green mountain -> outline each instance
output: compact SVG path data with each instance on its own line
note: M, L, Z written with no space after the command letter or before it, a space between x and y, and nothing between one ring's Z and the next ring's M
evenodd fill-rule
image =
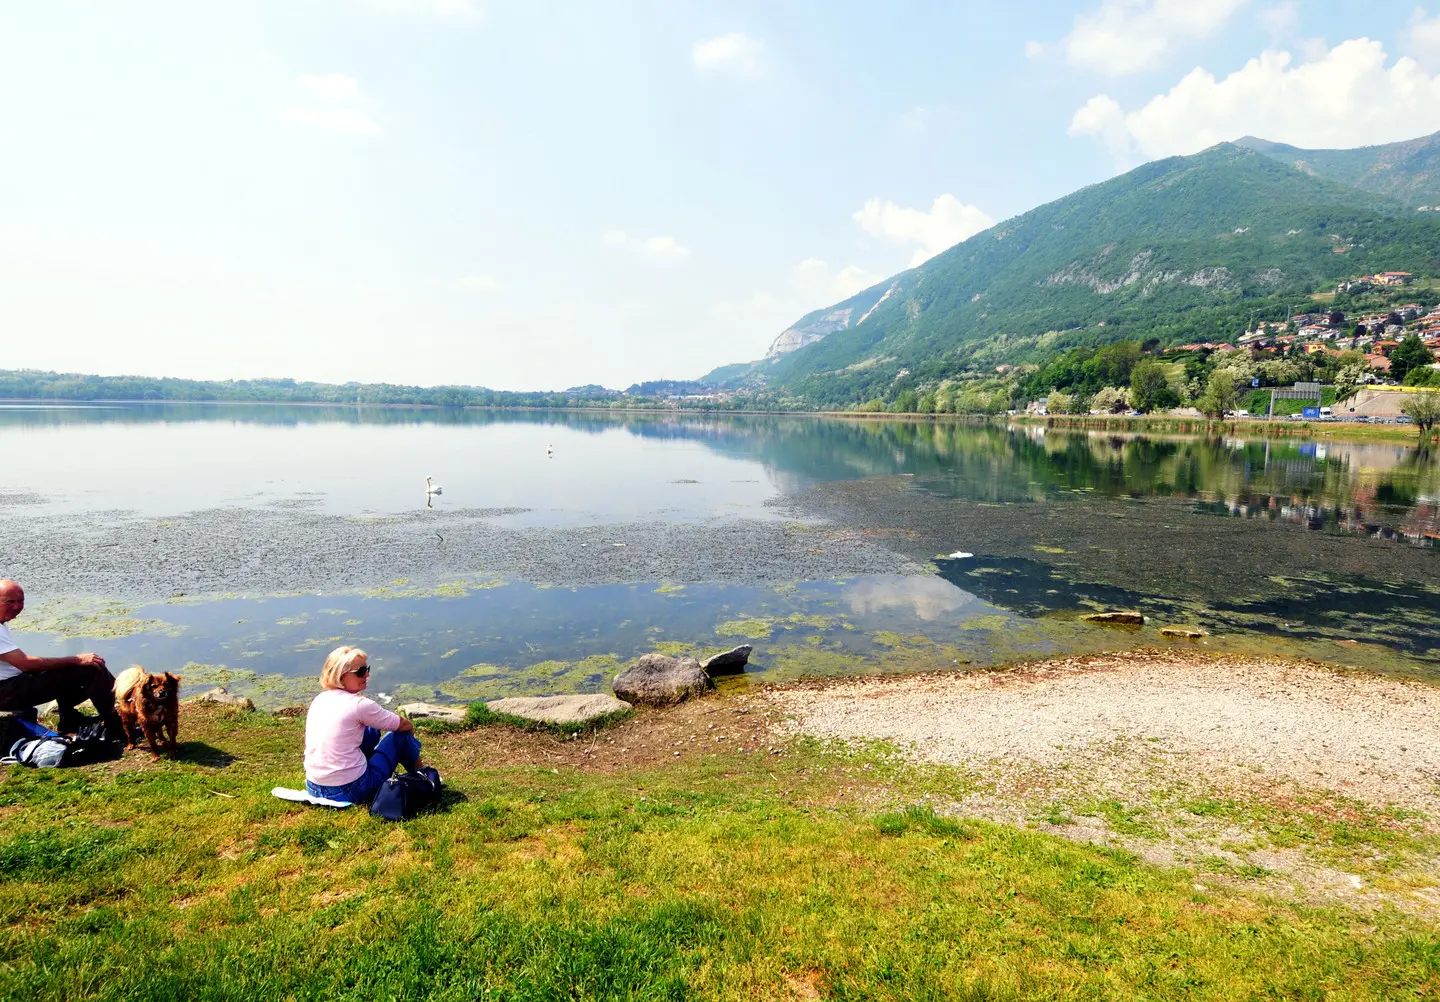
M1277 320L1310 302L1310 293L1349 277L1389 269L1440 274L1440 214L1420 213L1389 197L1306 173L1272 157L1234 144L1222 144L1198 154L1150 163L999 224L860 295L875 303L864 318L800 348L756 363L731 380L818 403L843 404L891 394L901 380L918 385L967 372L984 371L999 363L1038 360L1065 346L1157 337L1162 343L1234 339L1252 316Z
M1236 145L1262 153L1309 174L1394 198L1412 207L1426 206L1434 211L1440 211L1440 132L1426 137L1390 144L1352 149L1308 150L1247 136L1236 141Z

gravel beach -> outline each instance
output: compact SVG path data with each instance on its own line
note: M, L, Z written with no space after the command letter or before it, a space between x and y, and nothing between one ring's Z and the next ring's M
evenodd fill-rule
M1286 779L1307 787L1326 789L1379 806L1400 804L1432 813L1440 807L1440 687L1339 671L1322 666L1257 658L1187 656L1173 652L1138 652L1025 664L1008 670L839 681L773 691L769 698L788 719L783 726L791 732L826 738L886 740L920 761L1015 772L1096 765L1102 769L1099 786L1126 786L1126 763L1143 770L1161 755L1183 770L1218 780L1263 776L1266 784Z

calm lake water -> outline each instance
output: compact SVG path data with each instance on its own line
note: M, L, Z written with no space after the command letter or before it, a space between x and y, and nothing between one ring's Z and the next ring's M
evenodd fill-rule
M589 586L496 577L481 565L446 588L389 587L295 595L202 595L120 609L86 596L79 568L73 595L45 596L14 628L27 646L56 650L101 649L111 661L185 670L191 686L222 682L275 705L307 695L324 652L343 640L370 649L378 689L392 696L466 699L521 693L599 690L622 662L648 650L712 650L752 642L754 677L981 665L1020 656L1160 644L1164 622L1203 627L1210 648L1269 651L1440 678L1440 467L1405 445L1061 434L1039 428L771 417L726 418L207 405L0 406L0 449L11 478L0 487L0 529L32 519L73 519L77 533L122 516L167 519L232 507L375 520L421 511L488 511L498 531L667 523L698 528L777 521L822 541L861 535L914 559L924 573L744 583L654 577ZM1141 608L1153 622L1140 632L1117 632L1082 623L1079 614L1104 607ZM437 498L423 493L427 474L445 489Z

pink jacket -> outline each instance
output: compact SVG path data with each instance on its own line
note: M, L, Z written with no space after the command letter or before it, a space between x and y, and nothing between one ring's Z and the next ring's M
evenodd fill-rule
M365 727L370 726L385 731L392 731L400 727L400 717L364 696L338 689L328 689L317 695L310 705L307 715L304 763L306 778L309 782L325 786L342 786L359 778L366 771L367 761L360 748Z

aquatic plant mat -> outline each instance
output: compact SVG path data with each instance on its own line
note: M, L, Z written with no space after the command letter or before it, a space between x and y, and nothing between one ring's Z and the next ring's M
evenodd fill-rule
M360 812L322 812L270 798L270 787L299 782L303 719L186 707L179 759L154 763L142 754L79 770L9 771L0 783L0 997L33 999L215 999L252 998L621 999L1396 998L1440 991L1440 948L1428 906L1436 849L1430 816L1306 785L1208 784L1206 768L1158 750L1141 761L1162 804L1086 765L1065 785L1017 782L1015 771L929 762L895 745L786 736L786 700L824 694L823 688L726 692L574 738L495 725L426 737L426 754L453 791L439 813L391 826ZM1271 878L1257 863L1167 858L1161 866L1118 844L1089 844L1068 830L1084 825L1143 847L1182 814L1227 833L1237 861L1262 842L1356 876L1379 893L1329 894ZM1011 824L967 816L984 798L1014 805Z

